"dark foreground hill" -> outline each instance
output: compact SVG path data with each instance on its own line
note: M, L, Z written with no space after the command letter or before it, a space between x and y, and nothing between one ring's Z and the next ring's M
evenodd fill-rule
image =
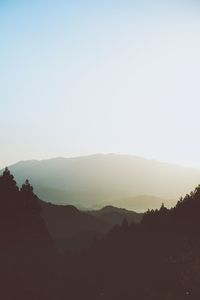
M69 204L90 209L101 208L106 205L120 206L123 203L128 206L122 206L137 211L143 211L149 208L159 208L163 201L167 207L175 205L175 200L182 195L186 194L188 190L192 190L200 181L200 171L190 168L186 168L173 165L131 156L110 154L106 155L99 154L85 157L69 158L57 158L48 160L36 161L22 161L9 168L16 178L18 184L20 185L24 182L26 178L29 178L39 198L57 204ZM142 195L146 195L144 198L137 199ZM129 200L123 201L128 198Z
M85 278L86 289L84 299L129 300L135 299L140 300L149 300L171 299L175 300L190 299L196 300L200 299L200 193L200 187L197 187L194 192L182 199L177 203L176 207L169 210L163 206L159 210L153 211L149 211L145 214L141 223L137 225L133 223L129 225L125 220L121 226L115 226L106 237L100 240L84 255L71 257L66 258L66 267L69 262L67 276L73 271L79 273L80 282ZM80 293L77 293L77 299L80 299Z
M41 216L41 210L37 196L33 193L33 189L27 180L19 190L13 177L10 173L8 169L4 169L3 176L0 176L0 267L0 299L6 300L19 299L37 299L38 295L45 299L47 295L47 287L49 283L47 279L51 265L52 259L55 255L55 248L51 237Z
M96 236L94 243L87 250L58 252L45 224L38 199L28 181L26 181L19 190L10 172L6 169L0 180L0 274L0 299L7 300L63 300L67 299L74 300L134 300L188 300L200 300L200 185L188 195L180 199L174 208L168 210L163 204L159 210L149 211L144 215L140 223L128 222L125 218L121 225L117 224L107 233ZM88 220L99 218L98 221L102 222L101 216L105 213L116 213L116 208L108 207L99 212L94 212L101 217L87 215ZM79 215L79 211L72 207L68 207L61 211L67 219L71 214ZM47 205L52 214L61 214L60 207L52 208ZM75 222L68 221L68 226L75 226ZM81 238L89 238L80 232Z

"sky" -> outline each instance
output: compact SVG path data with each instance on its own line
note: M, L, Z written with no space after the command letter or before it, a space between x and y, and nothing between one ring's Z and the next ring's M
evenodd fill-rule
M22 1L18 0L0 0L0 168L21 160L87 155L95 153L110 153L129 154L189 166L200 168L200 2L193 0L154 0L150 1L108 0L97 1L37 0Z

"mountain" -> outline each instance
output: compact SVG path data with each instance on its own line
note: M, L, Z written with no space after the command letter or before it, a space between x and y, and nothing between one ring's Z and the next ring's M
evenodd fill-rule
M70 204L85 208L100 208L109 204L115 205L121 199L133 199L133 205L123 205L123 207L129 208L133 207L136 210L145 210L148 205L151 209L152 197L155 197L155 204L160 206L160 201L156 201L159 197L167 206L171 206L175 204L174 200L187 193L188 190L192 190L200 181L200 170L196 169L179 166L127 155L105 154L107 155L99 154L84 157L66 158L59 158L37 161L38 160L28 161L22 161L9 167L14 175L18 184L22 184L27 177L34 186L36 194L43 200L58 204ZM150 198L144 206L134 204L135 200L138 204L138 199L134 198L142 195L145 195ZM125 200L118 204L128 203Z
M125 217L129 224L130 223L132 222L137 223L141 222L143 214L142 213L138 213L124 209L115 207L113 206L106 206L99 210L93 211L88 212L88 214L92 215L97 217L103 221L113 226L117 224L121 224L123 221Z
M82 274L81 280L85 280L85 285L89 282L87 291L84 296L77 290L77 300L81 297L85 299L100 299L107 300L112 299L119 300L123 299L130 300L134 299L143 300L153 300L168 299L185 300L189 299L194 300L200 299L200 230L200 186L197 186L195 190L178 201L177 205L173 208L167 209L163 204L159 210L149 211L145 214L140 224L136 225L125 222L120 226L115 226L104 239L98 240L96 244L77 260L77 256L73 261L69 255L67 263L68 268L66 272L70 274L76 270ZM70 287L73 295L76 285L75 280L78 276L74 276L74 286Z
M91 245L93 241L96 237L106 233L115 225L120 224L125 217L129 222L140 222L143 214L139 214L122 209L117 208L113 207L106 207L98 211L92 211L84 212L79 210L73 206L69 205L56 205L39 200L40 205L42 210L42 216L44 219L49 232L54 240L56 241L59 248L64 249L68 248L73 249L79 249Z
M44 219L49 232L59 248L62 249L71 248L69 249L77 248L81 248L85 246L89 246L93 240L96 235L106 233L110 229L110 225L105 222L104 221L79 210L73 206L69 205L56 205L40 201L40 205L42 210L42 216Z
M151 300L170 299L183 300L189 299L196 300L200 298L200 290L199 286L200 278L200 184L194 190L178 201L175 207L168 209L162 204L159 210L148 210L144 215L119 208L110 205L94 211L81 211L72 206L50 204L39 200L28 180L19 189L14 177L6 167L0 179L0 247L1 251L0 260L1 267L0 278L0 299L10 300L21 299L46 299L50 300L61 299L70 299L74 300L85 299L117 300L126 299ZM59 251L57 246L61 249L67 251Z

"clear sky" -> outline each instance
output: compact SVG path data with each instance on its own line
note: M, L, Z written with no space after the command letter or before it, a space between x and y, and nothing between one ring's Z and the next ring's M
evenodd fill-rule
M132 154L169 162L200 167L200 2L191 0L137 0L96 1L38 0L21 1L15 0L0 0L0 167L24 159L41 159L53 157L85 155L93 153L115 153Z

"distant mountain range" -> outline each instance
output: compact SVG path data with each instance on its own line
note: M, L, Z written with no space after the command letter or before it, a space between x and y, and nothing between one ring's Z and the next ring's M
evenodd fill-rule
M56 204L70 204L85 209L98 209L104 206L109 205L128 208L137 211L142 211L148 208L155 208L160 206L163 201L167 207L175 204L179 197L186 194L190 190L200 183L200 170L196 169L179 166L146 159L133 156L110 154L105 155L101 154L72 158L58 158L38 161L36 160L19 162L9 167L11 171L14 175L19 185L23 183L27 177L33 186L36 194L45 201L49 201Z

